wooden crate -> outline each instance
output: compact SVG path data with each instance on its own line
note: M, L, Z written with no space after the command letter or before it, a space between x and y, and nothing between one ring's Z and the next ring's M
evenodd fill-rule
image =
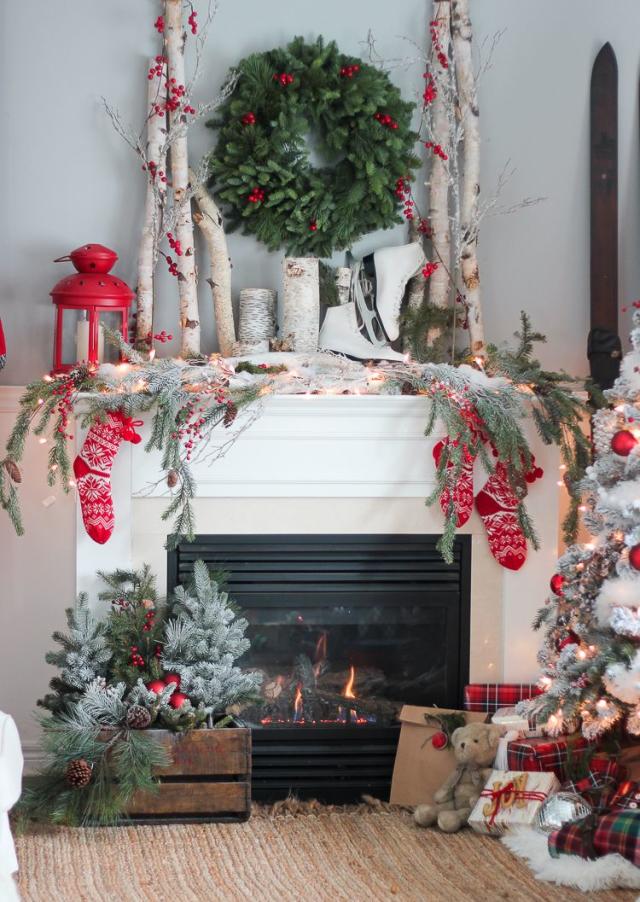
M150 730L154 737L167 748L173 762L168 768L157 768L156 773L160 780L159 792L136 792L127 810L128 817L135 822L172 823L199 821L246 821L250 814L251 792L251 730L244 728L223 728L219 729L199 729L180 735L167 730Z

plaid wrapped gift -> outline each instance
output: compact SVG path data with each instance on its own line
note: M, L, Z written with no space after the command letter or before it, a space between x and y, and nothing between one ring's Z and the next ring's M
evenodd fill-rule
M612 853L618 853L630 861L636 866L640 866L640 811L626 810L618 810L597 818L593 815L576 822L564 825L561 829L550 834L548 841L548 849L552 858L559 858L561 854L571 854L586 858L596 858Z
M640 782L636 781L625 781L618 786L617 790L610 801L610 808L615 809L640 810Z
M587 774L580 779L566 781L562 786L563 790L574 792L583 796L596 811L602 813L612 807L614 798L617 794L620 781L624 776L624 771L616 760L601 754L597 754L589 761Z
M539 695L543 691L534 683L507 683L503 684L470 684L464 687L464 709L472 711L484 711L488 713L495 713L499 708L514 706L520 701Z
M565 782L569 776L568 771L569 753L574 761L584 756L593 754L593 745L577 734L571 736L552 739L547 737L519 739L509 742L507 748L507 761L509 770L547 772L554 772L561 782Z
M548 838L548 850L551 857L558 859L562 854L575 855L585 859L595 859L599 857L594 847L594 835L597 822L596 814L591 814L579 820L567 823L558 830L551 832Z

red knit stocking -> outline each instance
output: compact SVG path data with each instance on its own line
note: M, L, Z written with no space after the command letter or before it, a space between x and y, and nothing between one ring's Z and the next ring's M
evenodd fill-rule
M527 559L527 542L519 522L517 514L518 500L510 484L505 464L499 461L488 481L476 497L475 502L476 508L484 524L491 553L501 566L513 570L519 570ZM544 474L534 463L531 470L525 477L527 483L531 483Z
M446 517L450 502L452 498L456 519L456 527L459 528L467 522L473 510L473 469L476 455L475 450L465 446L464 454L465 460L461 471L453 486L448 480L453 478L454 462L447 463L447 481L439 498L440 505L443 513ZM445 438L437 443L432 450L436 466L439 466L440 460L445 447L449 444L449 439Z
M136 433L133 425L142 425L123 415L120 411L108 412L105 423L96 423L90 428L79 454L74 461L73 468L76 478L84 525L89 536L96 542L102 544L106 543L112 534L115 525L113 503L111 492L110 474L113 462L122 441L126 440L136 444L141 441L141 436Z

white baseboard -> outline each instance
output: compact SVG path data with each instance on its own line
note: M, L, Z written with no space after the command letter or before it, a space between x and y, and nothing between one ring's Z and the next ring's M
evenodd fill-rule
M35 740L22 742L22 749L24 760L24 772L25 776L30 776L38 772L45 765L45 755L39 742Z

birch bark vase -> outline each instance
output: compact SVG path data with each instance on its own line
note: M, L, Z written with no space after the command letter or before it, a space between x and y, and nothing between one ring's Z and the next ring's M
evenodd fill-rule
M283 315L282 336L292 336L293 350L299 352L315 352L318 348L320 302L319 297L319 262L317 257L287 257L283 263Z
M269 340L275 336L275 328L276 292L270 289L251 288L240 291L239 310L238 349L240 353L248 353L252 351L269 351Z

